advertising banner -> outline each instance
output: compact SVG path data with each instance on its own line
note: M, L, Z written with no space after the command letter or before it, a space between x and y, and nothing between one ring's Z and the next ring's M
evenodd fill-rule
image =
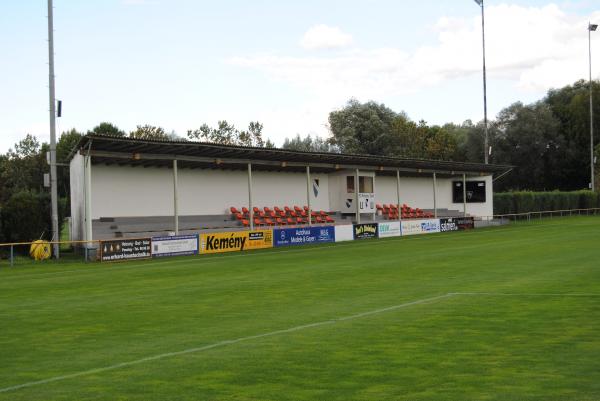
M112 261L151 258L151 238L143 238L141 239L127 239L100 241L101 261Z
M169 236L159 237L152 237L152 257L159 257L183 255L191 255L198 254L199 246L199 237L197 233L192 235Z
M257 230L255 231L225 232L201 234L200 239L200 253L217 253L257 249L269 248L273 247L273 230Z
M401 235L413 235L420 234L433 233L440 232L440 219L421 219L419 220L403 220L401 223Z
M273 232L273 241L275 247L283 246L300 245L304 244L319 243L335 242L335 230L333 226L327 226L323 227L301 227L297 228L275 229Z
M460 229L459 228L456 222L457 219L453 218L441 218L440 221L440 231L443 232L453 231L457 231Z
M351 241L354 239L353 234L353 226L351 225L336 225L335 228L335 242Z
M357 224L353 225L353 236L355 240L361 239L376 238L378 237L378 223L367 223L365 224Z
M400 221L392 221L390 222L383 222L379 223L378 232L378 237L381 238L400 236L401 232Z
M460 218L455 218L453 219L456 224L457 225L459 230L463 230L474 229L474 218L472 217L458 217Z

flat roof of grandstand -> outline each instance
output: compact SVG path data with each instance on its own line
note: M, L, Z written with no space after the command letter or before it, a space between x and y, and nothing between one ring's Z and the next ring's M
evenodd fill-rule
M312 171L331 172L343 169L352 169L375 170L382 174L391 174L397 170L410 173L440 172L453 174L486 175L508 171L512 166L476 163L472 163L353 154L309 152L272 148L247 147L181 140L143 139L94 134L83 136L69 156L70 160L78 150L83 155L91 155L94 164L170 167L173 160L177 160L180 168L245 169L250 162L256 170L302 171L309 165Z

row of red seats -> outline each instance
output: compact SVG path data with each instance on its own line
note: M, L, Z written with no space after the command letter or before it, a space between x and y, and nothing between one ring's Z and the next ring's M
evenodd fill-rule
M388 204L379 205L381 204L376 204L377 209L382 215L388 219L393 220L398 219L400 215L402 219L421 218L431 218L435 216L432 213L424 211L418 208L412 208L405 204L404 204L399 209L398 205L392 204L386 205Z
M272 209L265 207L261 209L257 207L253 207L253 221L255 226L295 225L308 224L309 222L308 213L309 209L307 205L302 208L295 206L292 208L286 206L282 209L276 206ZM230 207L230 211L236 220L240 221L244 227L249 226L250 216L249 209L243 206L240 211L234 207ZM310 211L310 222L320 224L330 224L336 222L324 211Z

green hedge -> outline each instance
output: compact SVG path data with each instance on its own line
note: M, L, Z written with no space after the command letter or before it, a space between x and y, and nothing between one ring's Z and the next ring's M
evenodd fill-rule
M494 214L524 213L528 212L558 210L596 208L600 208L600 193L584 190L579 191L567 192L554 191L552 192L533 192L527 191L498 193L494 194Z

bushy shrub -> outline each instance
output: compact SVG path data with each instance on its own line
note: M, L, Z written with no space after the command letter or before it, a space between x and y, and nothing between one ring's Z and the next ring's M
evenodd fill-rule
M579 191L565 192L556 191L550 192L537 192L525 191L498 193L494 194L494 214L529 213L527 212L579 209L600 208L600 193L584 190Z

